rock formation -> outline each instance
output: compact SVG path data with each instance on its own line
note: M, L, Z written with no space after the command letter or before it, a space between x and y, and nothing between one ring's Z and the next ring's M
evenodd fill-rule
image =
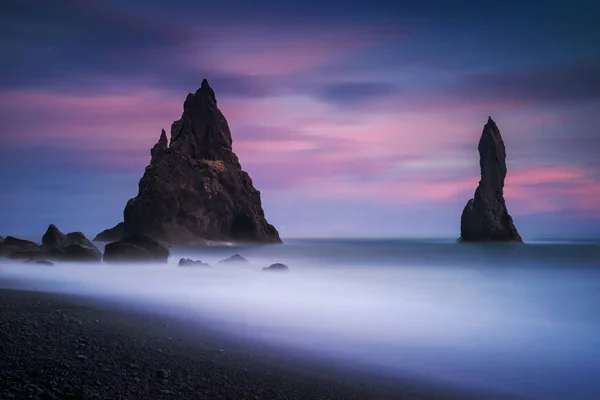
M4 242L0 244L0 256L5 256L14 259L22 259L32 261L44 260L48 259L52 260L71 261L100 261L102 258L102 253L80 232L73 232L65 235L54 225L50 225L43 237L41 246L33 242L12 237L5 238Z
M507 242L512 241L523 242L506 208L503 192L505 179L507 172L505 146L499 130L496 124L490 117L484 127L478 147L480 158L481 179L475 193L474 198L470 199L464 208L461 219L461 234L460 241L472 242L495 241Z
M106 244L104 255L104 261L109 262L129 262L134 261L157 262L166 262L171 253L166 243L156 240L149 236L137 234L133 234L126 237L119 241Z
M132 234L144 234L172 244L196 244L208 241L222 241L268 243L281 243L276 229L266 221L261 203L260 192L254 188L250 177L242 168L236 155L232 150L232 139L227 121L217 106L215 92L204 79L200 87L194 94L190 93L185 100L181 119L172 124L169 144L164 129L158 141L151 150L151 161L139 183L138 196L129 200L124 211L124 227L125 237Z
M120 241L124 236L124 224L125 223L121 222L112 228L107 229L98 234L93 240L96 241L107 242Z
M102 254L96 246L80 232L73 232L65 234L60 231L55 225L51 224L42 238L42 250L47 254L49 258L67 261L100 261L102 258Z
M26 240L19 239L8 235L0 245L0 256L8 257L13 258L29 258L38 254L42 252L40 248L36 243Z

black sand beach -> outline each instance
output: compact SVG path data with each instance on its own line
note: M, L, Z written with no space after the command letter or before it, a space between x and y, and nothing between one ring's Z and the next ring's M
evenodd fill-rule
M265 357L227 339L205 332L190 329L182 323L162 316L125 311L113 305L81 297L16 290L0 289L0 399L282 399L466 399L489 398L436 390L407 382L390 382L324 365L314 365L307 361L301 362L283 354L272 357Z

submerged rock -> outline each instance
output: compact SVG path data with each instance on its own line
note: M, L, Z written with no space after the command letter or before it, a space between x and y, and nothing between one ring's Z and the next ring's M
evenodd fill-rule
M280 263L276 263L269 266L270 267L263 268L263 271L274 271L287 272L289 269L287 265Z
M232 256L227 258L220 261L219 260L220 265L222 263L247 263L248 261L247 259L238 254L236 254Z
M181 258L179 261L179 266L182 267L210 267L210 265L201 261L202 260L194 260L185 258Z
M57 259L67 261L100 261L102 258L102 254L96 246L80 232L73 232L65 234L60 231L55 225L51 224L42 238L42 247L49 256L49 258Z
M466 242L499 241L506 242L511 241L522 242L522 238L517 231L512 219L507 210L503 193L504 185L507 172L505 146L498 127L490 117L482 132L478 147L480 158L481 179L475 193L474 198L470 199L464 208L461 218L461 236L458 240Z
M112 228L107 229L98 234L93 240L95 241L108 242L112 242L121 240L124 236L124 224L125 223L121 222Z
M281 243L278 232L265 218L259 191L254 188L251 178L242 168L236 155L232 149L232 139L228 123L217 105L215 94L207 81L203 80L200 89L186 97L181 118L171 125L170 144L163 129L158 141L151 150L151 160L140 181L138 195L129 200L124 211L124 234L146 234L172 244L204 244L208 241L220 241L266 243Z
M48 266L52 266L56 265L52 262L47 260L39 259L29 259L25 261L26 263L42 265Z
M146 235L131 235L119 241L110 243L105 246L104 261L109 262L129 262L133 261L160 262L166 262L170 254L169 246L165 243L155 239Z

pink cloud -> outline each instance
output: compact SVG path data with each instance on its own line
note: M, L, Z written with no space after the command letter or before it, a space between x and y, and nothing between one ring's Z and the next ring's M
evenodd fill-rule
M239 25L221 26L214 26L197 34L203 39L197 43L180 48L176 57L189 64L194 65L199 69L217 71L222 74L239 74L249 76L262 76L277 77L298 75L335 62L373 47L381 45L384 32L377 26L336 26L334 30L320 27L293 26L277 26L260 23L240 23Z
M513 171L511 180L506 183L505 194L510 212L514 215L520 215L563 210L600 211L600 204L597 200L600 196L600 182L581 170L568 166L563 167L538 167ZM310 181L310 185L305 182L304 189L315 197L367 200L373 202L407 205L425 202L434 204L464 202L471 198L477 186L479 178L474 176L445 181L423 180L412 178L387 181L369 180L361 181L340 177L325 179L316 178Z
M311 97L301 96L282 96L249 101L228 97L219 100L232 130L234 145L242 164L262 187L281 190L302 189L322 197L347 198L406 204L421 202L437 203L464 200L471 197L477 185L476 145L482 125L473 115L463 114L453 115L445 109L434 113L391 109L362 113L340 110ZM11 91L0 97L0 110L16 120L16 135L10 136L11 145L57 143L73 149L96 149L98 154L86 152L80 163L121 165L128 168L142 168L148 161L147 151L156 140L161 128L169 129L171 123L180 116L184 95L176 96L168 92L135 88L108 90L94 96L74 94L32 91ZM600 183L575 166L553 166L549 167L510 168L506 185L506 196L516 214L573 208L591 210L599 209L595 200L600 194ZM502 121L501 130L506 124L509 140L513 129L510 125L529 127L539 123L540 114L528 116L516 115L514 120ZM466 147L472 147L473 159L467 163L464 154ZM247 136L241 132L245 129L251 129ZM439 177L455 177L443 181ZM268 133L260 136L261 129Z
M99 148L103 149L120 148L138 149L142 146L147 147L158 138L161 128L168 129L173 120L180 116L182 99L177 99L168 93L151 90L133 90L129 92L109 92L93 95L71 94L24 90L18 91L4 92L0 99L0 109L8 116L14 135L9 139L3 136L7 145L40 145L52 143L79 148Z

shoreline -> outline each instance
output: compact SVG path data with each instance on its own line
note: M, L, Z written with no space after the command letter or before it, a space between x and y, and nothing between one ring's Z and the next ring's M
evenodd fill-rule
M27 398L136 399L188 398L255 399L345 399L349 400L388 399L456 400L481 399L481 395L446 388L420 381L381 376L310 356L301 357L266 344L255 343L203 326L187 324L180 319L149 310L131 309L125 305L77 295L44 293L19 289L0 289L0 355L5 362L0 371L0 398ZM486 399L505 398L486 395Z

